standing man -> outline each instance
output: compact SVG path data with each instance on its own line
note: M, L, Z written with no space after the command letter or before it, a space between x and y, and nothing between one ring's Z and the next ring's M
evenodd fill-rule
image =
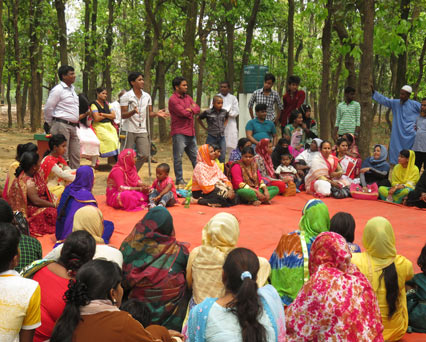
M128 77L128 82L131 88L131 90L125 93L120 99L121 115L122 119L126 119L123 124L122 128L126 133L126 137L123 143L123 149L136 147L137 159L135 165L138 171L148 159L150 154L150 143L147 125L147 110L148 108L150 118L156 116L164 118L170 117L163 109L155 113L153 113L151 96L147 93L143 91L144 83L144 78L142 73L138 72L131 72Z
M188 87L186 79L182 77L177 77L172 80L172 85L174 92L170 98L168 104L169 111L171 116L171 131L173 147L174 170L176 178L176 185L179 188L183 188L186 183L183 178L182 161L184 150L195 168L197 155L197 144L195 134L194 121L194 117L200 113L200 108L187 93L187 87Z
M344 102L339 103L337 110L334 133L334 139L337 141L338 136L341 136L347 133L354 134L357 138L359 134L360 124L361 108L359 102L355 101L355 89L349 86L344 89Z
M114 123L119 127L122 122L121 113L120 100L122 96L126 93L126 90L121 90L118 95L117 100L113 102L109 105L111 110L112 110L115 112L115 116Z
M253 94L249 101L248 106L251 118L254 119L253 108L253 104L266 104L267 110L266 120L275 122L276 118L278 118L278 115L276 115L276 110L274 105L276 104L279 110L283 110L283 105L277 91L271 90L276 80L274 74L266 73L264 79L264 84L263 88L256 90Z
M300 77L292 75L288 78L287 83L287 87L285 95L283 97L283 104L284 108L281 112L281 115L278 121L281 123L282 133L284 132L284 129L288 122L291 112L296 109L299 109L305 100L305 93L303 90L299 90L300 81Z
M223 101L223 106L222 108L228 111L228 122L225 128L226 151L222 151L222 154L230 155L228 154L237 147L238 141L238 130L236 118L238 117L239 113L239 104L237 99L234 95L230 93L230 85L228 81L224 81L220 83L220 91L218 96L222 97Z
M398 160L399 152L404 149L411 149L413 145L416 133L415 128L415 124L420 112L421 106L419 102L409 99L413 89L408 85L404 85L400 91L400 99L390 99L377 92L372 87L372 99L387 107L392 109L393 116L391 137L390 142L389 155L390 163L395 165L398 164Z
M80 141L77 134L77 128L79 124L79 99L75 91L73 84L76 78L74 68L65 64L58 69L58 74L60 81L50 92L44 108L44 119L49 127L50 133L55 134L63 134L67 142L67 147L63 157L69 161L69 166L73 169L77 169L80 165Z

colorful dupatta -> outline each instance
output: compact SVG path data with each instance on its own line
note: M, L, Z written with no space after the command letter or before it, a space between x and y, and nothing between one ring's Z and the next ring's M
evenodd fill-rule
M415 164L415 155L414 151L410 150L410 154L408 164L406 168L399 164L395 166L392 172L392 183L391 181L392 186L397 186L395 185L401 184L411 189L414 189L420 177L418 168Z
M275 178L275 175L274 168L271 156L269 153L269 148L270 140L265 138L260 141L256 146L256 150L257 156L256 154L255 158L262 158L264 162L265 167L269 177L274 178Z
M309 270L311 277L305 284L294 301L288 308L286 312L287 316L286 320L288 341L329 341L338 337L339 340L357 342L383 341L383 327L377 299L371 285L367 279L351 261L351 253L344 238L337 233L325 232L318 235L312 246L309 264Z
M133 230L122 243L120 250L123 255L123 272L125 288L130 290L129 298L136 298L144 302L152 313L152 323L162 325L169 329L180 330L185 316L188 299L186 295L186 288L185 271L189 253L185 244L176 241L172 217L165 207L155 207L149 211L141 221L137 223Z
M308 173L305 178L305 184L307 192L312 194L315 192L314 188L314 184L317 179L321 177L325 177L329 179L332 172L336 171L338 164L338 159L334 155L330 154L327 160L321 152L315 156L312 161L311 167Z
M243 182L251 187L255 188L257 189L260 185L261 180L259 176L259 173L257 164L253 159L252 162L248 165L246 165L243 161L239 161L234 164L238 164L240 166L242 175Z
M66 166L68 165L65 159L61 156L55 157L49 154L49 155L44 158L41 163L40 167L43 172L45 181L47 182L47 180L53 167L57 164L63 164L61 165Z
M113 178L116 173L124 174L126 186L135 187L139 185L140 181L135 164L136 152L132 149L125 149L119 154L117 162L112 169L107 179Z
M271 265L271 283L277 290L281 297L283 304L288 305L292 302L305 282L309 279L309 255L311 246L318 234L329 230L330 226L330 221L328 208L323 201L316 199L312 199L306 203L302 211L302 217L299 223L299 230L283 235L278 244L269 261Z

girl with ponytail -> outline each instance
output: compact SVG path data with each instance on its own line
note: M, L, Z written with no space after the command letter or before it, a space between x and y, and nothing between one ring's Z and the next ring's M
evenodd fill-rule
M270 284L259 290L256 282L259 269L259 260L255 253L245 248L236 248L228 254L223 267L223 281L225 288L225 295L220 298L208 298L192 309L189 316L187 334L190 342L217 342L221 341L234 342L262 342L285 341L285 323L283 306L276 290Z

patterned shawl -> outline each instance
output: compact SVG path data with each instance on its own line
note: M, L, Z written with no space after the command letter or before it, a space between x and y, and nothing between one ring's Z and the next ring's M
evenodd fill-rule
M327 160L321 152L313 158L311 166L309 171L305 178L305 185L307 193L314 193L314 184L317 179L322 176L330 178L330 174L336 170L338 165L338 159L334 155L330 154Z
M43 159L40 167L43 171L45 182L48 178L53 167L57 164L61 164L65 166L68 164L62 156L54 157L54 156L50 154Z
M376 296L368 280L351 261L351 253L343 237L336 233L330 232L324 232L318 236L312 246L309 267L311 278L303 287L294 301L288 308L286 312L286 320L288 341L311 341L315 340L324 341L333 340L336 336L345 341L383 341L383 326Z
M125 149L118 155L118 162L114 166L111 171L108 177L114 179L114 175L117 173L121 173L124 174L125 180L127 186L134 187L138 186L140 179L138 175L137 170L135 166L135 162L136 152L132 149Z
M254 158L262 158L267 171L269 177L275 178L274 166L273 165L271 157L268 150L270 142L270 140L266 138L260 141L256 146L256 150L257 156Z
M235 163L239 164L241 168L242 176L244 183L245 183L251 187L256 188L260 187L260 182L257 163L253 159L252 162L248 165L247 165L241 160Z

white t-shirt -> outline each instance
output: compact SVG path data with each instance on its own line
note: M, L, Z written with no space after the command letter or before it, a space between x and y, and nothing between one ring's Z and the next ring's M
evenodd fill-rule
M124 121L122 129L125 131L135 133L147 133L146 122L146 117L148 108L152 103L151 97L147 92L142 91L142 96L139 98L137 98L133 90L133 89L123 95L120 99L120 106L128 106L128 111L131 111L137 107L139 111L139 114L137 113Z
M115 112L115 117L114 122L119 125L121 120L121 109L120 104L118 101L114 101L109 105L110 109L110 110Z

